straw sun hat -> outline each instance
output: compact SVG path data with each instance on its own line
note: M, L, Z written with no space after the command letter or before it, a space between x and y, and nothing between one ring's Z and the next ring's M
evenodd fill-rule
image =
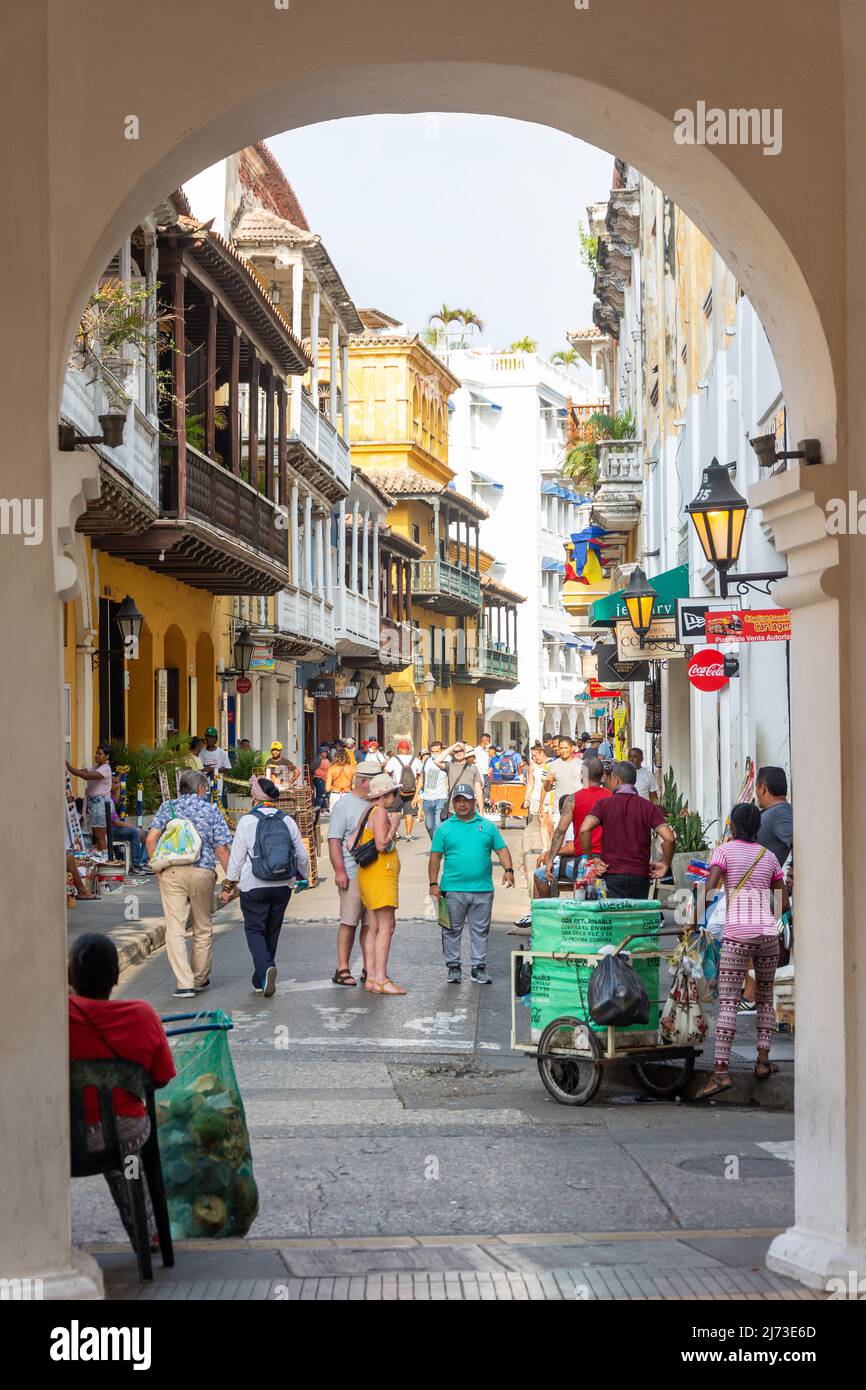
M388 774L384 773L380 773L372 778L369 784L368 795L371 800L380 797L397 790L397 785L392 777Z

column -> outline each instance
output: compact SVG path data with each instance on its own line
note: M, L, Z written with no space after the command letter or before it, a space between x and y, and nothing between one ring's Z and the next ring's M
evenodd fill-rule
M177 488L176 503L178 517L186 516L186 438L185 415L186 382L185 373L185 339L184 296L185 278L178 258L170 277L173 313L172 383L174 397L173 404L173 421L176 439L177 455Z
M369 510L365 509L363 514L362 529L362 571L360 591L364 598L368 598L369 572L369 549L368 545L369 525Z
M264 466L265 494L271 501L275 501L274 482L275 423L274 416L274 371L271 365L267 364L265 370L265 390L266 394L265 409L265 462Z
M391 601L392 597L392 558L389 552L384 554L384 600L383 613L385 617L393 618Z
M230 349L229 398L230 466L232 472L237 476L240 471L240 437L239 392L240 334L240 329L233 324Z
M412 611L412 566L410 561L401 561L404 567L404 610L403 618L407 623L411 621Z
M338 590L345 590L346 582L346 518L345 499L340 499L337 516L338 532L337 540L338 550L337 583Z
M358 557L359 535L359 503L356 499L353 508L352 545L351 572L349 589L356 594L359 590L358 579Z
M204 425L205 429L205 451L212 460L215 454L215 391L217 324L217 299L211 294L208 298L208 317L206 347L206 365Z
M396 567L396 621L402 621L403 613L403 581L404 577L402 560L398 560Z
M334 592L333 559L331 542L331 534L335 521L333 514L323 516L323 558L325 581L325 597L327 601L333 603L334 599Z
M480 575L480 525L476 521L475 530L475 571L476 575Z
M308 492L305 496L304 509L304 564L303 568L304 578L304 583L303 587L312 592L314 587L312 569L312 496Z
M372 595L374 601L378 607L379 595L379 526L378 517L374 517L372 536Z
M340 335L340 375L341 397L342 433L344 440L348 443L350 436L349 431L350 427L349 414L349 358L348 341L345 335Z
M320 307L320 292L318 286L314 284L311 291L310 332L310 341L312 364L310 371L310 394L313 405L316 411L317 442L318 444L318 431L319 393L318 389L319 375L319 329Z
M333 318L330 325L330 361L329 365L330 383L330 406L329 415L331 424L337 429L338 350L338 322Z
M288 502L287 455L287 409L286 388L282 378L277 379L278 433L278 492L281 505L286 506Z
M292 267L292 332L298 340L302 337L304 276L304 269L302 261L296 261ZM292 434L300 435L302 388L302 378L298 375L291 378L291 400L290 427Z
M145 412L149 419L154 419L157 414L156 372L157 368L156 326L152 323L147 330L147 351L145 401ZM156 290L158 257L155 239L151 234L146 234L145 251L145 266L146 282L149 293L147 305L149 313L153 313L156 307Z
M293 481L291 489L290 518L291 550L291 576L293 584L297 587L301 587L301 582L299 548L299 526L298 522L299 510L299 490L297 482Z
M258 455L259 433L259 386L260 364L258 356L250 344L250 375L248 397L248 480L251 486L258 488L259 464Z
M325 588L324 541L324 527L322 515L317 515L316 520L317 554L316 576L318 593L324 598L326 594Z

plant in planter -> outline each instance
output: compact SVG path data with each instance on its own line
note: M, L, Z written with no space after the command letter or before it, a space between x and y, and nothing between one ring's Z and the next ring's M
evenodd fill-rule
M611 440L623 440L634 439L636 434L636 422L632 412L624 412L611 415L604 412L594 412L584 425L584 437L569 450L561 466L562 475L570 478L588 489L594 489L598 484L599 472L598 445Z
M669 769L663 780L663 787L660 801L676 839L676 853L690 854L709 849L707 833L714 821L702 824L699 814L691 811L684 796L680 793L674 778L673 768Z
M106 367L119 382L121 389L108 390L114 403L129 405L131 399L127 387L140 359L146 356L151 346L154 328L156 330L158 351L163 352L173 348L170 329L174 316L157 302L158 283L150 288L140 284L127 284L118 279L105 279L91 296L79 324L72 364L82 369L99 355L93 380L97 380L99 365ZM156 373L157 396L162 400L171 398L171 372L159 369Z
M143 747L134 748L120 740L113 740L108 748L112 769L124 765L127 769L127 809L134 815L136 800L137 786L142 783L144 790L144 810L149 813L157 810L162 801L159 782L159 770L165 770L168 776L170 794L175 795L175 771L185 766L185 754L178 748L166 743L155 748Z

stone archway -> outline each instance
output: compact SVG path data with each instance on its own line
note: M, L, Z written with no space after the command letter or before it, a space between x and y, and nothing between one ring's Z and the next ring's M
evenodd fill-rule
M866 352L866 263L852 255L866 211L866 94L857 80L866 46L866 15L858 0L792 9L786 0L728 0L721 23L712 7L691 9L688 22L636 0L582 12L550 0L529 9L515 0L442 0L436 26L409 26L400 0L375 0L365 7L247 7L211 0L204 27L198 8L150 0L149 32L169 34L156 68L145 64L133 77L115 56L140 42L138 15L118 13L106 25L103 7L32 2L17 17L1 99L28 139L7 147L7 177L30 218L24 246L12 224L0 236L14 237L0 265L8 332L0 384L7 424L3 494L50 497L54 547L4 547L0 559L0 636L19 661L0 672L0 700L13 707L15 668L40 670L7 774L25 791L14 812L61 842L60 805L54 834L27 776L27 751L36 739L61 747L58 595L73 597L78 579L69 553L75 520L97 483L92 456L55 453L57 402L68 347L88 292L126 232L172 188L231 149L299 124L363 113L468 109L546 123L621 154L675 198L727 260L760 312L782 376L792 438L817 435L829 463L866 426L866 403L847 374ZM852 604L866 588L866 558L854 548L830 544L821 526L820 490L840 496L866 478L866 464L844 456L818 483L795 470L762 485L760 502L791 565L786 596L794 610L793 677L794 778L823 809L819 825L807 825L805 803L794 809L800 903L803 919L828 923L829 940L816 943L798 1009L797 1227L775 1252L779 1265L814 1281L837 1269L866 1271L866 1147L858 1059L866 1043L862 908L856 903L857 831L866 821L863 779L842 777L841 748L859 749L866 656L853 640ZM16 1050L7 1077L7 1104L25 1119L0 1140L10 1212L1 1273L45 1275L47 1292L92 1296L99 1279L70 1255L66 1159L65 999L62 880L59 869L54 897L26 880L13 885L11 908L21 920L46 920L24 978L12 962L0 972L2 1009ZM672 112L706 97L736 107L745 91L785 111L785 149L775 161L748 147L683 147L673 140ZM828 710L820 763L808 762L807 711ZM779 32L785 36L786 65L767 64L766 55ZM229 41L233 57L231 83L213 83ZM821 101L783 100L821 81Z

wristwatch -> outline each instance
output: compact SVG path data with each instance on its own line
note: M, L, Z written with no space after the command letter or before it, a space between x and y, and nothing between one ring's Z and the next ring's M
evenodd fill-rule
M514 868L512 867L510 868L505 868L504 871L505 874L510 874L514 877Z

